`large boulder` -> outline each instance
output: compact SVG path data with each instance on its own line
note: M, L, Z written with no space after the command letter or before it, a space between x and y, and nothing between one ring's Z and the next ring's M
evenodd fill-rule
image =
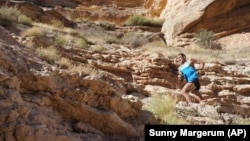
M165 19L165 22L162 28L162 31L165 35L167 45L172 46L178 46L183 47L192 44L192 42L189 42L192 37L193 39L193 33L195 33L202 29L206 29L215 33L216 37L220 38L229 36L230 40L224 38L220 41L227 41L231 41L230 46L239 46L241 42L240 41L233 44L232 41L243 40L244 38L248 38L248 33L243 39L242 36L230 36L232 35L241 33L249 31L250 14L249 7L250 1L242 0L229 0L225 1L217 0L208 0L204 1L196 0L190 0L182 1L168 0L167 4L160 17ZM223 42L220 42L223 44L221 45L227 45Z

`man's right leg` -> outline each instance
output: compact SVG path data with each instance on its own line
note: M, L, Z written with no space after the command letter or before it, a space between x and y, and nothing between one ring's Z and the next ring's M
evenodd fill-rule
M200 103L202 99L202 96L199 91L200 87L200 83L198 79L194 81L194 83L195 87L197 88L192 91L193 95L192 96Z

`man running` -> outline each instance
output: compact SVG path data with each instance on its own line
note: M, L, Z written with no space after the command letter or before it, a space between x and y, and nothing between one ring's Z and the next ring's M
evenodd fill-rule
M200 86L199 78L198 74L194 65L196 64L200 64L200 69L198 70L202 70L204 67L204 62L200 61L199 61L195 59L189 58L191 59L186 59L186 55L182 53L179 53L177 57L178 64L180 65L178 69L179 71L179 76L177 77L184 77L186 82L186 83L182 89L181 92L182 94L185 98L188 103L191 103L190 97L189 93L192 92L195 99L199 101L197 102L201 102L202 98L202 96L199 92Z

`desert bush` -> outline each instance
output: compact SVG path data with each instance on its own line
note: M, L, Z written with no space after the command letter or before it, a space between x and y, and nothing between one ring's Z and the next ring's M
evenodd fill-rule
M45 36L45 32L39 27L35 27L37 26L33 27L32 27L22 31L21 34L21 36L25 37L30 36Z
M0 24L4 26L9 26L13 23L11 22L17 22L19 14L20 16L21 14L22 13L15 8L9 7L1 7L0 10Z
M138 26L136 25L140 26L138 25L144 26L148 26L161 27L163 24L164 20L161 19L157 20L150 19L140 15L134 15L136 16L129 17L127 21L126 20L125 25L130 26Z
M178 117L176 111L175 113L175 108L176 100L167 93L163 93L161 94L156 94L152 96L147 104L145 104L143 108L153 113L157 119L159 119L162 123L163 124L188 124L188 122L187 121L183 119Z
M61 21L57 20L51 20L50 22L52 26L59 28L64 28L64 25Z
M32 25L32 19L28 17L25 15L21 15L19 16L18 17L18 23L20 23L26 25Z
M56 40L56 44L63 46L70 46L71 41L73 40L73 36L67 35L63 35L61 36L57 36L55 40Z
M65 69L67 69L71 67L72 65L69 59L64 57L62 57L56 61L56 64L58 64L60 68Z
M20 12L17 8L9 7L0 7L0 24L4 26L10 26L14 23L18 23L30 25L32 24L32 20L28 17Z
M60 56L58 51L55 47L51 46L47 48L37 48L36 50L36 54L42 59L48 62L48 63L52 63L52 64L56 62L60 57Z
M82 38L76 38L75 46L79 48L88 48L88 44L86 40Z
M81 37L77 37L67 34L61 36L57 36L55 40L57 45L59 45L65 48L66 49L75 48L73 47L84 48L88 48L88 43L85 38Z
M202 29L200 30L194 35L197 40L197 44L201 47L207 49L221 49L221 45L216 42L214 38L214 32L212 31L210 31L206 29Z

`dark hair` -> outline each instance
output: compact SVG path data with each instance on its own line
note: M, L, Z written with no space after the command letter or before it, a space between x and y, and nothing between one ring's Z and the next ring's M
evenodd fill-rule
M181 56L186 58L186 55L183 53L178 53L178 57L180 54Z

